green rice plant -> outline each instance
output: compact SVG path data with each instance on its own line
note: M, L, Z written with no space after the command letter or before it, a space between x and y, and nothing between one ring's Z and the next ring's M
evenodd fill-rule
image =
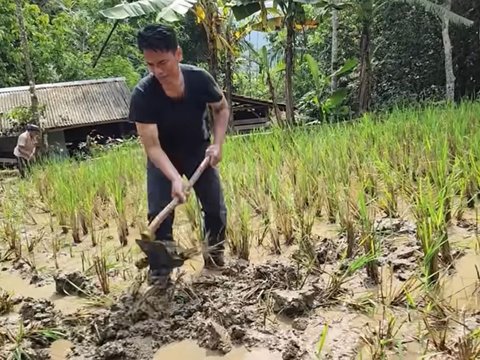
M231 253L241 259L248 260L250 253L250 238L252 237L253 233L251 226L252 211L251 208L243 197L238 197L235 202L235 206L232 210L231 220L227 225L227 231Z
M345 266L341 266L336 272L329 274L329 279L326 287L322 294L321 299L321 303L326 305L337 300L339 296L343 293L343 287L350 279L350 278L369 263L376 259L371 255L363 255L348 261Z
M356 246L356 241L357 231L355 221L356 215L358 211L357 205L353 199L352 189L344 189L344 190L340 197L339 210L339 223L342 231L346 234L347 245L346 258L353 258Z
M413 275L399 285L395 286L393 281L394 279L393 270L391 270L386 279L382 276L381 283L382 285L379 289L380 302L387 307L400 306L406 306L414 310L417 306L415 299L417 291L421 288L422 284L415 275Z
M316 359L319 360L322 358L321 356L326 339L328 331L328 323L325 323L323 327L318 341L316 345L315 352Z
M313 225L317 214L316 200L318 196L317 189L318 191L318 186L316 185L315 180L307 170L301 165L297 163L296 169L292 170L294 173L292 181L294 213L295 225L294 225L299 231L301 241L305 241L311 238Z
M112 179L108 184L110 193L112 197L113 208L112 210L115 218L117 222L118 236L121 245L126 246L128 242L127 235L128 237L128 227L126 217L126 205L125 201L126 195L126 189L127 187L124 178L121 177L116 179Z
M394 167L390 167L387 163L379 159L376 162L375 167L379 174L381 184L378 198L377 205L388 217L395 218L399 217L398 206L398 194L399 196L397 181L401 176Z
M395 349L398 350L399 345L402 345L402 341L398 337L401 329L407 321L405 318L401 323L397 323L397 319L394 314L386 311L384 306L382 313L382 319L379 320L375 329L371 329L370 325L367 322L367 328L365 333L360 337L368 348L368 354L370 359L377 360L388 358L388 352Z
M449 265L452 261L448 239L444 213L445 209L446 188L438 189L427 180L422 180L419 185L413 199L414 204L413 211L417 224L417 238L422 245L424 256L424 273L427 284L432 284L437 282L439 273L438 254L441 250L442 256L442 261Z
M375 284L379 284L380 280L380 275L377 261L380 251L380 245L376 233L374 225L375 217L374 208L367 201L365 191L360 191L358 195L356 220L357 220L359 232L359 245L364 247L365 254L366 254L373 260L366 264L367 274Z
M83 180L79 185L78 192L82 194L79 205L80 221L82 226L83 234L86 235L90 231L91 242L94 247L97 245L95 222L95 216L96 198L97 190L95 186L95 174L92 168L87 165L82 164L78 170L77 176Z
M201 230L201 211L199 201L194 193L189 195L184 207L184 210L190 226L192 232L196 232Z
M22 249L21 242L19 225L22 220L22 217L20 212L18 200L14 200L13 189L8 189L5 195L5 198L2 202L2 212L3 218L1 221L0 233L7 244L8 250L14 253L17 259L21 258L22 254Z
M271 205L271 226L275 228L273 231L283 238L285 245L289 246L293 244L295 238L294 217L294 201L291 189L291 182L287 179L279 179L279 177L271 173L269 183L269 191L270 197L269 202ZM281 251L280 241L274 236L272 245L274 252Z

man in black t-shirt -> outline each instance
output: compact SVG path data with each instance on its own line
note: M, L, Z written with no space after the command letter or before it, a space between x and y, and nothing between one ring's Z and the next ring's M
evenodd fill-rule
M175 196L181 202L185 202L184 184L181 176L186 175L189 179L206 155L210 156L210 165L200 177L194 186L194 190L200 202L203 214L204 234L207 238L209 248L214 248L205 257L205 267L220 267L224 265L223 257L226 225L226 211L220 179L216 165L222 160L222 149L227 129L230 110L222 91L208 72L196 66L181 64L182 51L178 44L175 32L169 27L162 25L149 25L139 32L137 40L139 49L143 54L150 73L138 82L132 93L129 118L136 123L136 127L147 156L147 169L148 217L150 222ZM171 269L161 267L157 264L150 263L149 282L165 284L169 279ZM156 233L156 240L173 241L172 228L174 217L173 213L161 225ZM213 111L213 143L210 140L207 117L208 105Z

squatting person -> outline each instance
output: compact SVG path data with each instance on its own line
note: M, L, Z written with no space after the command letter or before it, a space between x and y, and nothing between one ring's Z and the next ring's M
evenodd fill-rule
M171 27L156 24L147 26L138 33L137 42L150 73L138 82L131 95L129 118L136 123L137 131L147 156L147 182L148 220L151 221L175 196L181 203L186 201L182 174L190 178L206 155L210 156L210 164L194 186L194 191L200 202L203 214L204 232L210 251L204 255L205 267L212 268L224 266L224 247L227 212L220 178L216 165L222 160L222 148L226 134L230 110L222 91L209 73L199 67L182 63L182 50L178 43L176 34ZM150 263L149 283L164 285L169 282L171 269L163 268L157 264ZM156 240L173 241L172 228L174 216L173 212L161 225L156 233ZM208 125L208 106L212 109L213 119L213 142Z

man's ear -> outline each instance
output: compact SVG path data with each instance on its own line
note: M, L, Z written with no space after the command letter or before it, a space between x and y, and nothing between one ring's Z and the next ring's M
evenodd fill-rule
M183 60L183 51L181 47L179 46L178 45L175 55L177 61L180 62Z

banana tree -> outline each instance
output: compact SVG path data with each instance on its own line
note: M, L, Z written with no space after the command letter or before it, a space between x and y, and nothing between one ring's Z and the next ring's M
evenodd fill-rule
M148 15L157 12L156 21L163 20L169 22L173 22L180 21L189 11L194 13L198 24L202 26L205 32L207 40L209 54L208 59L209 70L213 77L218 81L219 69L219 59L221 54L225 54L225 78L226 98L231 107L233 65L234 61L232 57L238 54L238 43L249 30L249 28L245 26L240 29L233 24L229 8L223 5L222 1L210 0L141 0L130 3L122 3L108 9L102 10L101 14L106 17L117 21L129 18ZM231 112L230 124L233 116Z
M270 93L270 97L273 104L274 111L276 120L278 124L282 125L283 122L278 105L277 93L276 92L272 77L272 62L268 55L267 49L264 44L258 51L252 48L250 50L254 55L253 61L259 66L259 72L262 77L266 82ZM278 63L276 72L284 68L284 63Z
M335 70L329 75L323 75L317 62L310 54L306 54L305 57L314 85L313 90L306 94L307 100L316 106L320 115L321 121L329 118L331 119L333 115L338 114L338 109L347 96L347 88L340 88L330 93L329 88L333 78L337 79L342 76L349 74L357 67L358 63L357 59L348 59L341 68Z
M316 4L324 6L330 6L329 2L324 0L275 0L271 1L257 0L236 0L232 6L232 10L234 15L237 20L242 20L256 15L260 17L260 21L254 30L267 31L272 31L272 25L274 29L286 28L286 42L284 55L286 76L285 77L285 87L286 109L287 122L292 125L295 121L294 112L293 87L294 57L294 51L295 33L298 28L302 29L302 23L306 21L305 14L303 7L304 4ZM270 14L275 14L280 15L270 19L266 18Z
M455 91L455 77L453 68L452 47L449 31L449 27L450 23L462 26L471 27L474 23L473 21L457 14L451 11L453 0L442 0L443 4L441 5L428 0L394 0L411 4L412 5L419 5L432 14L436 16L441 20L443 45L444 49L445 63L446 87L446 97L448 101L454 101Z

